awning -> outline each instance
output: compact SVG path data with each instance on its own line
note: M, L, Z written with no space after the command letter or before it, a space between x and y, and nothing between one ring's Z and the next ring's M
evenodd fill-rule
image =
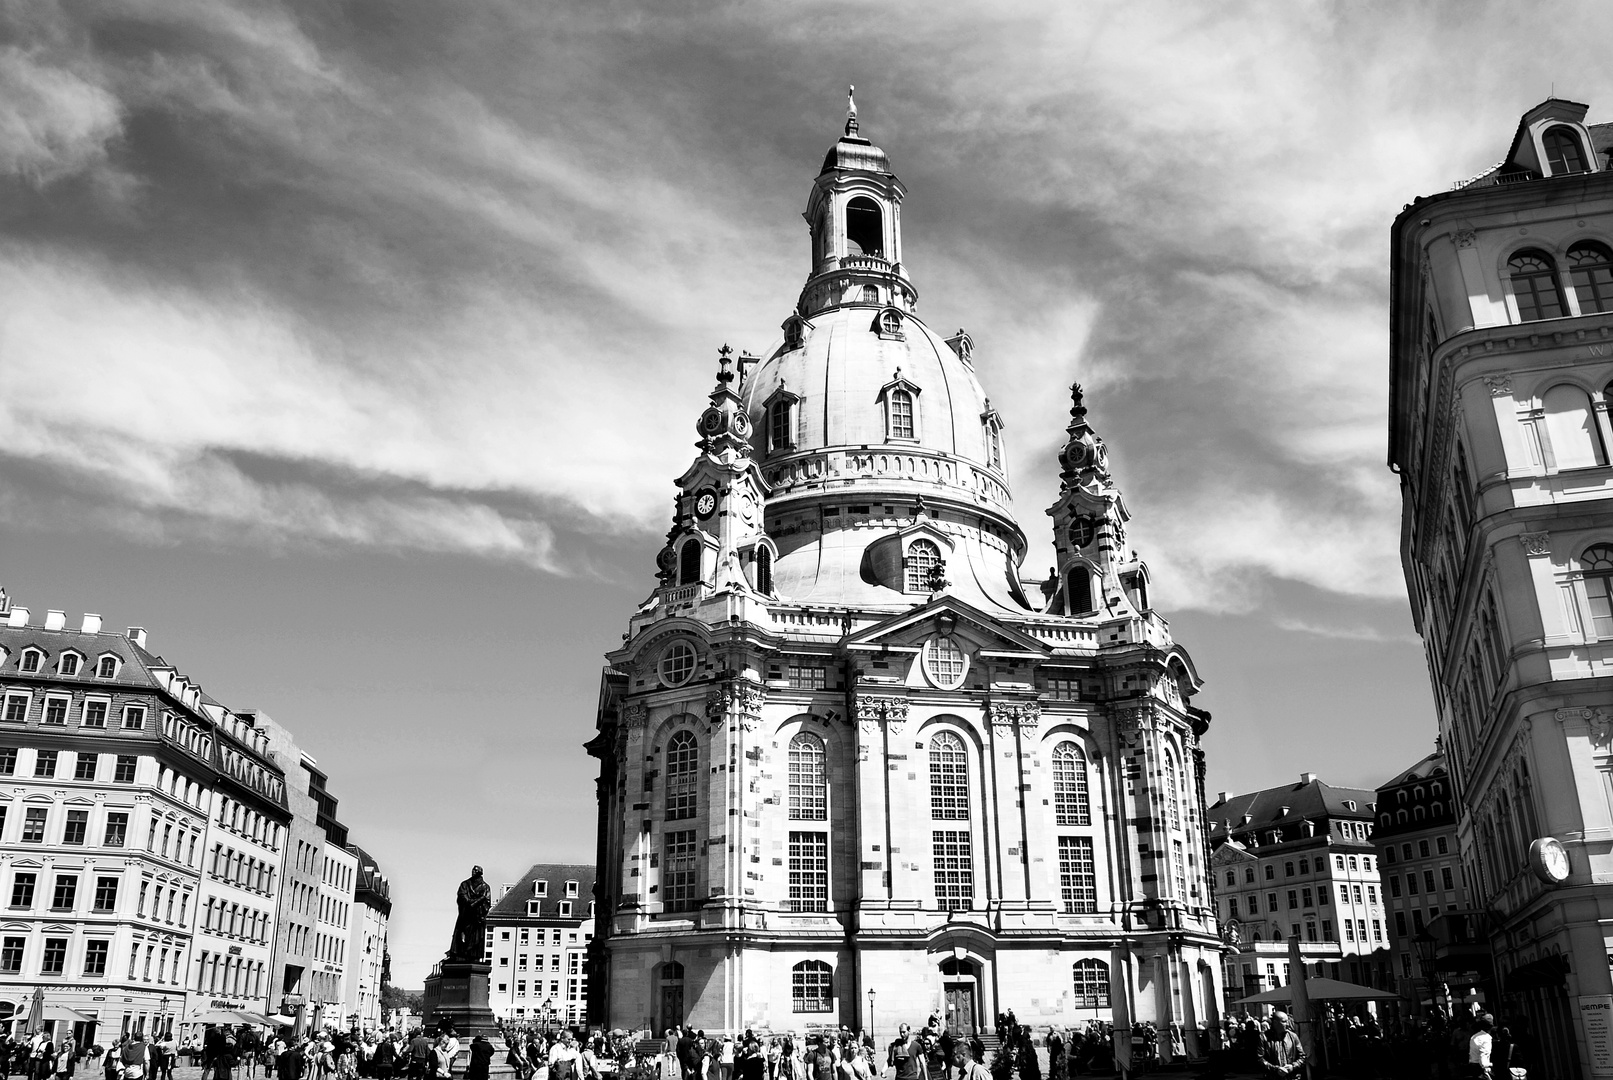
M1308 997L1313 1000L1396 1000L1400 996L1396 993L1313 975L1305 980ZM1293 990L1291 984L1239 999L1233 1004L1286 1004L1292 1002Z
M1564 986L1566 974L1570 971L1568 958L1560 954L1552 954L1519 966L1505 975L1503 993L1516 993L1549 987Z

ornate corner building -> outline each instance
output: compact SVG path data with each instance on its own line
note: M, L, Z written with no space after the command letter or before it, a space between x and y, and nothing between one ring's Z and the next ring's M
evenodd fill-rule
M593 1019L622 1028L690 1023L711 1032L846 1024L881 1031L940 1012L956 1030L975 1030L1009 1007L1025 1022L1178 1020L1190 1031L1218 1015L1220 943L1206 873L1201 742L1210 717L1189 704L1201 681L1150 602L1149 570L1127 543L1128 512L1076 387L1053 517L1057 569L1044 583L1019 578L1027 541L1012 508L1001 419L983 392L970 336L937 334L917 314L917 290L902 259L902 187L883 152L860 134L854 106L807 199L813 267L776 345L761 358L721 351L716 385L698 422L699 453L680 479L657 585L605 667L592 754L600 760L598 926L592 958Z
M1551 98L1524 114L1504 160L1474 179L1409 204L1392 225L1389 466L1399 473L1403 503L1401 556L1414 618L1425 647L1440 723L1441 746L1459 807L1457 828L1465 885L1475 910L1455 913L1489 944L1494 966L1483 980L1495 1011L1525 1016L1540 1042L1545 1075L1574 1076L1607 1071L1606 1019L1613 1010L1613 800L1613 475L1608 404L1613 398L1613 174L1607 163L1613 125L1587 125L1585 105ZM1435 922L1431 980L1475 966L1454 933Z

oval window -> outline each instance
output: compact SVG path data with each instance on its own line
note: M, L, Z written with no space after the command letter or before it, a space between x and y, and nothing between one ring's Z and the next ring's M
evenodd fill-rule
M967 669L967 656L952 638L944 635L937 635L929 639L923 648L922 659L924 672L929 681L940 689L954 689L961 685Z
M671 687L679 686L687 682L693 674L697 657L695 649L687 642L679 641L670 645L662 654L658 666L659 678L664 685Z

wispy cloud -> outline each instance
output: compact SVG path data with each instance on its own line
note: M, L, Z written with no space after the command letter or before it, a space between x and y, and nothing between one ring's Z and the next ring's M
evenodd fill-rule
M913 189L903 219L926 318L974 333L988 390L1007 418L1018 501L1039 569L1068 380L1085 380L1167 606L1249 611L1280 581L1368 599L1396 597L1394 478L1382 467L1386 226L1401 202L1493 159L1515 113L1539 96L1526 63L1505 87L1464 74L1520 16L1509 7L1395 10L1332 6L1043 5L1000 12L962 3L889 8L909 47L892 51L856 9L827 3L792 9L491 4L452 15L431 4L6 5L0 61L0 254L0 439L33 480L2 504L44 514L100 505L104 521L143 536L216 535L244 543L309 542L467 552L559 572L598 568L587 537L642 538L644 574L719 343L763 349L805 273L805 234L796 217L822 146L834 135L841 81L859 82L867 126ZM1557 66L1592 59L1594 35L1547 31ZM1422 44L1439 27L1441 56Z

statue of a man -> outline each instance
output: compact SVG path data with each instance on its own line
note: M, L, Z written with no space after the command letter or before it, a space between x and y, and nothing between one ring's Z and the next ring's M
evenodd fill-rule
M451 946L445 959L453 961L483 962L485 953L485 922L492 904L491 888L484 880L482 866L474 866L470 877L459 884L456 897L458 910Z

